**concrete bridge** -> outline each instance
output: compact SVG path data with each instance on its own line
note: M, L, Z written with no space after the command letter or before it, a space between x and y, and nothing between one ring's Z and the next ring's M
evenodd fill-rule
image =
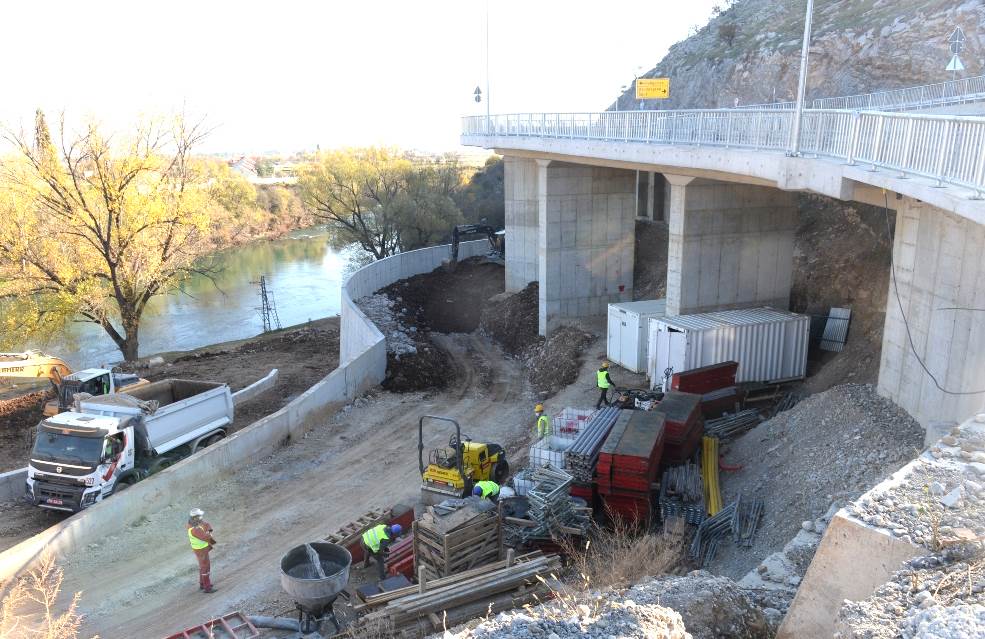
M462 143L496 150L505 157L505 199L507 244L506 287L515 292L532 280L540 283L539 328L545 335L568 318L603 315L609 302L632 300L635 226L637 216L669 222L667 308L670 315L764 305L788 309L798 214L794 192L801 191L886 207L897 217L893 254L895 278L890 278L878 389L925 425L937 421L961 421L985 407L985 117L918 112L979 103L985 93L985 80L976 78L951 83L828 100L841 108L804 109L799 152L793 155L788 148L796 111L783 105L718 110L528 113L463 118Z

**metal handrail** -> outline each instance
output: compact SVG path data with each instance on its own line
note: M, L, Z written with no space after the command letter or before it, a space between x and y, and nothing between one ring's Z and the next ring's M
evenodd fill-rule
M830 109L809 109L802 112L801 149L803 154L844 160L849 164L858 164L895 171L902 177L921 176L934 179L939 186L954 185L973 189L977 198L985 197L985 118L979 117ZM678 111L612 111L588 113L523 113L464 117L462 138L493 137L525 137L582 139L655 144L709 146L786 152L795 113L791 110L769 109L714 109ZM483 140L465 139L465 143L483 144Z
M847 96L814 99L811 106L816 109L900 110L916 108L942 106L982 100L985 96L985 75L947 81L933 84Z

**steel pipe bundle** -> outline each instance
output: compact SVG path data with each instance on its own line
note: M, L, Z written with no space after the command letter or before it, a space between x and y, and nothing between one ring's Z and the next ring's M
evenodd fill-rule
M760 415L758 409L747 409L730 415L726 415L720 418L705 421L705 435L718 438L720 440L725 440L743 432L756 425L760 422Z
M574 481L585 483L591 482L601 448L619 415L620 409L613 407L607 407L595 412L575 439L571 447L567 450L565 460L565 470L570 473Z
M703 567L708 564L716 555L720 539L731 533L734 516L737 510L737 502L732 502L715 515L703 521L698 527L689 549L689 557Z
M756 530L765 508L765 502L761 499L743 500L740 494L736 501L736 508L732 523L732 533L734 543L751 548Z
M704 486L700 469L696 464L689 463L682 466L671 467L665 471L662 478L659 499L661 517L665 520L669 518L682 518L688 523L697 525L704 521L706 516L706 510L704 498Z

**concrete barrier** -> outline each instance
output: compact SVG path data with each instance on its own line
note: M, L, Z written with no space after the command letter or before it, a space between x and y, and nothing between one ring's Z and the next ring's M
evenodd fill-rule
M27 472L27 467L17 470L0 473L0 502L21 499L25 492L25 487Z
M353 273L342 287L342 324L339 367L281 409L123 492L76 514L0 554L0 582L15 575L33 562L43 550L65 555L116 532L139 518L165 509L187 486L197 485L267 456L277 449L301 437L313 425L329 416L344 402L383 381L386 370L386 348L384 336L356 305L354 301L400 279L432 270L450 257L450 245L442 245L401 254L372 263ZM459 253L462 258L486 254L489 242L480 240L461 244ZM15 477L0 483L13 486L18 482ZM22 477L18 495L24 491Z
M272 369L268 375L254 383L232 394L234 405L251 400L274 387L278 378L279 373L278 369Z

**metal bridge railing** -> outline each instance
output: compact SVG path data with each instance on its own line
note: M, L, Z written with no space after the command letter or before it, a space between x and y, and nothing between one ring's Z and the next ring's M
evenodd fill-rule
M982 100L985 96L985 76L977 76L927 85L848 96L816 99L812 101L812 108L819 109L898 110L942 106Z
M916 175L934 179L939 186L954 185L973 189L977 198L985 197L985 118L974 117L825 109L805 109L801 135L801 151L805 154L844 160L850 164L858 164L897 171L901 177ZM734 110L640 111L612 111L592 113L534 113L463 117L462 137L521 137L560 138L675 145L692 145L776 151L787 151L794 110ZM483 140L464 140L468 143L482 144Z

